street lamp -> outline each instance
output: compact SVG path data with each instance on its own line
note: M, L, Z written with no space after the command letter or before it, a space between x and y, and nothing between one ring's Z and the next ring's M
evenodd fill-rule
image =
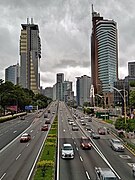
M127 116L126 111L126 96L128 95L128 91L124 90L126 89L125 88L120 90L115 87L111 86L110 87L118 92L121 96L123 100L124 104L124 113L125 125L126 123L126 114ZM124 95L121 95L123 94L119 91L124 91ZM125 91L127 92L127 95L125 95Z

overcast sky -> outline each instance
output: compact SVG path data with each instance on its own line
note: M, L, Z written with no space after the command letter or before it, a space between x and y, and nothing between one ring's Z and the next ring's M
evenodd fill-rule
M75 82L75 78L79 76L86 75L91 76L90 60L90 37L92 24L91 21L92 18L91 13L91 4L94 3L94 10L100 13L105 19L112 19L117 22L118 32L119 61L119 78L123 78L128 75L128 61L135 61L135 9L135 0L0 0L0 70L0 78L5 79L5 68L16 63L19 59L19 41L21 29L21 24L26 23L27 17L34 18L34 23L39 25L42 52L41 63L41 85L43 88L54 85L56 81L56 73L61 72L65 74L65 79ZM74 83L72 88L76 88Z

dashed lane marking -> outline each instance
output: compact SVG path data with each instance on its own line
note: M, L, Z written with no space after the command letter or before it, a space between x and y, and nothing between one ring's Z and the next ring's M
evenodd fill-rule
M88 172L86 170L86 175L89 180L90 180L90 177Z
M128 155L119 155L121 158L126 159L130 159L132 158Z
M82 157L80 155L80 160L83 161Z
M0 178L0 180L1 180L5 177L6 173L4 173Z
M20 153L16 158L17 161L21 155Z

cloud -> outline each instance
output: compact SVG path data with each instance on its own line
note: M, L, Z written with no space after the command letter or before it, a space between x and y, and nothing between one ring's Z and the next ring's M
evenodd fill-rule
M41 40L42 56L40 64L41 64L41 84L44 88L50 84L51 86L55 83L56 73L60 72L64 73L66 78L75 82L75 77L80 76L85 74L90 76L90 70L91 72L90 63L90 46L91 48L90 39L92 27L91 6L92 2L94 5L94 10L100 13L104 18L108 19L112 19L117 22L118 32L119 63L119 75L121 79L128 74L127 67L128 61L135 60L135 50L134 35L135 25L134 21L135 13L134 8L135 4L135 0L122 1L124 0L108 0L110 1L102 0L103 1L95 0L33 0L5 0L0 2L0 10L1 14L0 18L1 22L0 27L0 75L4 80L4 69L11 65L15 64L19 59L19 41L21 29L21 24L26 23L26 17L34 17L34 23L39 25L39 28Z

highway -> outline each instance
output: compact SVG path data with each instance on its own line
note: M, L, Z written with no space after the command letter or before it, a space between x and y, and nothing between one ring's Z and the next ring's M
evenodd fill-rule
M91 140L93 147L91 150L82 150L80 146L80 140L81 136L90 136L89 132L85 130L85 126L80 125L79 119L73 119L80 128L79 131L72 131L72 125L69 125L67 120L69 116L71 118L71 114L67 109L64 104L65 103L60 103L59 108L59 115L58 113L59 121L59 158L58 156L59 162L59 168L58 166L59 172L59 180L81 180L90 179L95 180L96 178L95 171L95 167L108 167L112 168L118 179L127 180L133 180L134 178L132 174L131 167L132 163L135 163L135 159L134 155L130 153L126 148L124 152L116 152L111 149L109 140L113 137L114 139L114 134L101 135L99 140L97 140L91 139ZM75 151L75 158L70 160L62 159L61 156L61 148L63 143L67 142L70 143L72 144ZM90 122L92 128L96 131L98 127L102 126L106 126L106 124L100 123L102 122L94 118L93 122Z
M30 179L32 174L33 166L38 156L42 146L47 136L48 132L49 131L41 131L41 126L45 123L45 119L43 115L40 117L33 117L32 123L28 126L27 122L27 118L22 121L21 119L22 125L26 132L30 134L32 139L29 142L25 143L20 143L20 138L21 134L15 138L12 142L1 149L0 154L0 165L1 163L0 170L0 180L23 180ZM10 136L10 127L11 129L10 123L6 123L10 125L6 125L8 126L3 125L3 131L5 127L6 128L8 132L7 131L8 136ZM49 119L51 119L51 123L54 120L55 114L49 113ZM51 109L51 113L52 112L57 108L53 106L49 108ZM12 124L19 124L20 119L16 121L18 122L11 123ZM20 127L19 125L17 128L16 126L17 132ZM25 120L27 125L25 127ZM13 131L11 131L12 133L14 130L13 128ZM3 137L5 137L4 135L3 133ZM50 124L49 127L51 126Z

